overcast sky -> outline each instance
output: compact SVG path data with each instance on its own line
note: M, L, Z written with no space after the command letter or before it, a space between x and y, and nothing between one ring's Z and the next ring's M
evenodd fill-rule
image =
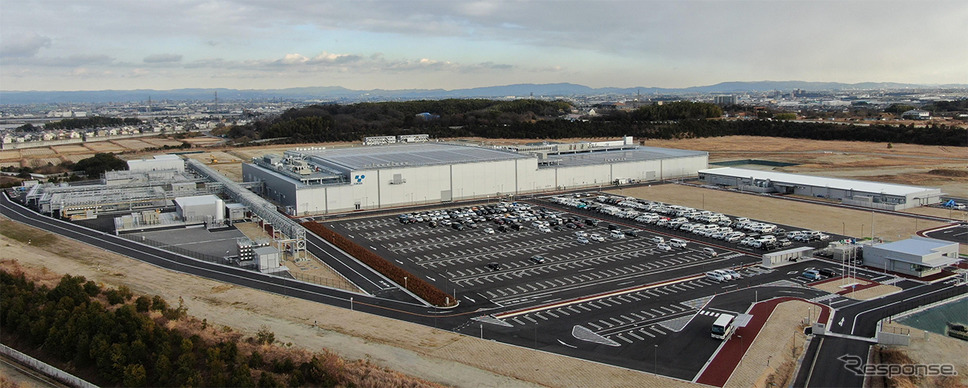
M534 1L184 0L103 0L0 0L0 90L67 90L211 88L263 89L312 86L341 86L354 89L461 88L522 83L572 82L595 87L688 87L728 81L792 80L845 82L968 83L968 1L865 1L859 0L803 1L770 0L758 1Z

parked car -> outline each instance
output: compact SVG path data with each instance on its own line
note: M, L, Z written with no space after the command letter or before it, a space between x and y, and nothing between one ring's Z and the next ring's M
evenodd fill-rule
M610 233L609 237L615 239L623 239L625 238L625 234L622 232L618 230L615 230Z
M502 264L494 262L491 262L486 265L487 268L493 271L495 271L503 269L504 267Z
M711 257L717 257L718 255L718 253L714 250L711 248L706 247L708 248L703 248L702 251L705 254Z
M484 233L489 234L494 234L495 232L493 228L485 228L483 231Z
M624 233L627 236L631 237L635 237L639 234L638 233L635 229L627 229L629 230L625 230Z
M734 279L730 273L728 271L720 269L718 269L713 271L713 272L718 273L726 280L734 280Z
M681 239L675 238L669 240L669 245L672 247L685 248L687 245L687 241Z
M649 241L653 243L664 243L664 238L660 236L653 236Z
M660 243L658 244L657 244L656 248L661 251L672 251L672 247L665 243Z
M823 276L828 277L832 277L837 276L837 272L834 270L830 268L823 268L818 270L818 273Z
M725 277L720 273L714 271L710 271L705 273L706 278L710 280L713 280L718 282L722 282L726 281Z
M602 236L596 233L593 233L588 236L589 239L595 241L599 242L603 242L606 240Z
M732 278L733 279L738 279L742 278L741 274L738 272L732 269L724 269L723 271L727 272Z
M530 258L529 260L535 263L540 264L545 262L546 260L547 259L543 256L539 255L535 255L531 257Z
M584 244L588 244L589 242L589 240L585 237L578 237L577 240L578 243Z
M800 276L809 280L814 280L814 281L823 279L822 278L822 276L818 270L814 269L808 269L803 272Z

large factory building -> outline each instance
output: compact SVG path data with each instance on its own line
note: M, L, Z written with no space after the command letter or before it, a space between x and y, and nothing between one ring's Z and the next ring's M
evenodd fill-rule
M789 194L838 200L844 204L889 210L899 210L940 203L941 189L895 184L794 174L771 171L764 171L726 167L699 171L699 178L708 184L721 186L734 187L742 191Z
M441 143L398 144L331 149L297 149L288 151L283 155L266 155L242 166L244 182L261 182L264 196L282 206L292 215L318 214L469 199L502 198L513 195L641 181L649 181L696 176L698 171L707 167L708 153L704 152L636 146L630 136L618 141L566 144L547 144L507 148Z

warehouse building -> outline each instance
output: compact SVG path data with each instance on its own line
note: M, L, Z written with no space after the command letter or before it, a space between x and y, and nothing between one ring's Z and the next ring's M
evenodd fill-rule
M822 177L776 172L725 167L698 171L699 178L707 184L736 188L741 191L748 191L760 193L769 193L792 194L810 197L831 199L841 201L843 204L888 210L898 210L939 203L942 193L940 189L866 181Z
M292 215L317 214L472 199L499 198L524 194L576 188L584 188L639 181L650 181L695 176L699 170L707 167L708 156L706 152L637 146L630 136L618 141L506 148L444 143L395 144L335 149L299 149L288 151L283 155L268 155L243 165L243 181L261 183L263 195L283 207Z
M959 243L920 237L913 237L909 239L867 247L863 247L863 259L864 265L871 267L919 277L923 277L940 273L943 268L959 261L958 253Z

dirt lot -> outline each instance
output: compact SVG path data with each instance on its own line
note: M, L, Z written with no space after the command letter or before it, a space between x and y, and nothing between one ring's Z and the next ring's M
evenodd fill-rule
M839 141L827 141L765 137L729 136L725 137L676 140L647 140L645 145L661 147L709 151L711 163L747 159L758 159L798 164L794 166L772 168L777 171L925 186L941 188L943 192L954 196L968 197L968 147L925 146L906 144L891 144L889 149L888 143Z

